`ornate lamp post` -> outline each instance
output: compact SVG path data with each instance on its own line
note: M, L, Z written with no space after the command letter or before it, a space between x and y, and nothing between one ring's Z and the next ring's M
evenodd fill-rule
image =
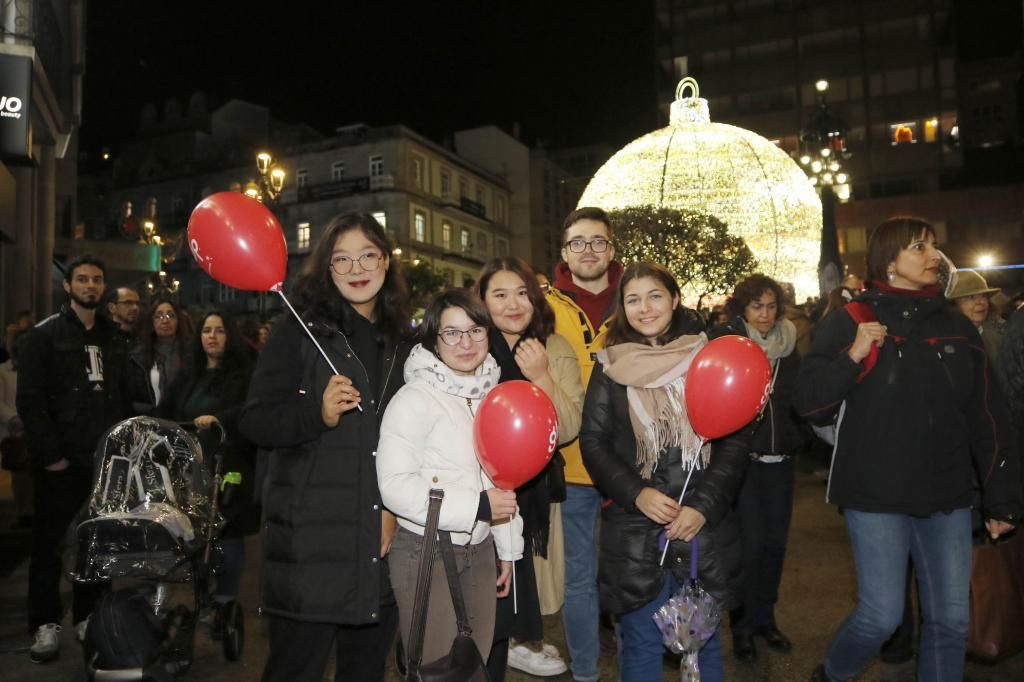
M256 167L259 175L257 182L249 181L244 190L245 194L263 203L273 212L276 203L285 184L286 172L280 167L274 164L274 160L270 152L262 151L256 155ZM258 297L258 309L261 319L266 316L266 292L259 292Z
M835 201L848 201L850 194L849 176L842 164L850 155L846 146L846 125L827 107L826 94L829 86L828 81L823 79L816 82L816 109L801 133L802 148L800 162L808 176L810 182L820 194L822 205L822 227L821 248L818 266L820 296L823 301L833 289L841 284L844 270L838 246L838 237L835 219Z

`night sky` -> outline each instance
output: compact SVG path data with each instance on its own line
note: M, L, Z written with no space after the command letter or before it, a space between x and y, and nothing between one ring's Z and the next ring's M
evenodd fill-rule
M176 96L185 109L191 91L204 90L211 107L235 97L268 106L275 117L286 122L305 122L327 134L339 125L360 122L376 125L403 123L437 141L458 129L493 123L508 130L519 121L525 142L561 146L602 142L618 146L658 126L654 85L653 17L650 3L639 0L615 3L550 0L543 2L307 2L300 0L274 3L96 0L88 3L83 149L91 152L135 135L142 105L153 102L162 113L164 100Z

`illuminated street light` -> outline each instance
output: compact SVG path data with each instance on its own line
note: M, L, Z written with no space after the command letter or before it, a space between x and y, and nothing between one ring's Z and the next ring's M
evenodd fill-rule
M822 93L828 90L829 86L828 80L823 79L819 79L821 80L816 81L815 86L817 92Z
M983 254L978 257L978 266L981 268L987 268L991 267L994 263L994 257L990 254Z

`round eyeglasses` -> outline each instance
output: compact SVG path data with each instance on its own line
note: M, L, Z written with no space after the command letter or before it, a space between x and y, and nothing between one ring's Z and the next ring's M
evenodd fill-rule
M480 342L487 338L487 329L481 326L477 326L467 330L449 329L442 330L438 335L447 346L455 346L461 343L463 335L468 335L471 341L476 342Z
M368 252L354 259L348 256L340 255L336 255L331 258L330 267L335 274L342 275L348 274L353 268L354 263L358 261L361 269L368 272L375 271L379 268L383 256L378 252Z
M602 238L595 238L590 240L586 240L582 238L574 238L565 242L563 246L567 248L574 253L583 253L589 245L594 253L602 253L606 251L610 243L609 240Z

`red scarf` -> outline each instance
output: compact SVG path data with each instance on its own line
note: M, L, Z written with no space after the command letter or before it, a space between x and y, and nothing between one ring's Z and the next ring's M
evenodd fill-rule
M881 280L872 280L872 287L884 293L895 295L900 295L923 298L932 298L938 296L942 291L941 285L932 285L924 287L920 289L908 289L895 287Z

